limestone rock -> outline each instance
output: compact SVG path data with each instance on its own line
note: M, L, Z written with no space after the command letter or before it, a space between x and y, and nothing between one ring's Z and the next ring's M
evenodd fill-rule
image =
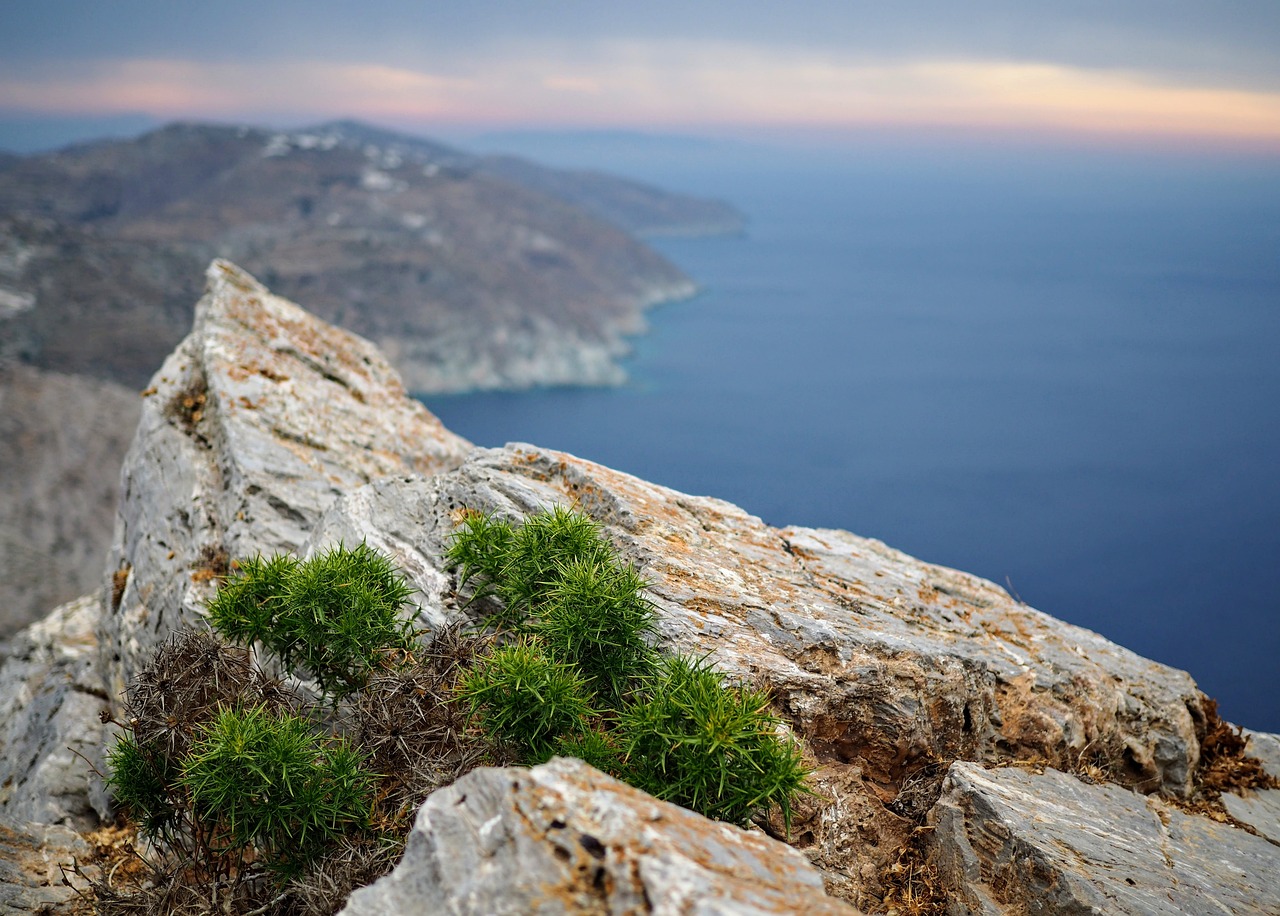
M989 582L913 559L882 544L844 532L770 527L727 502L682 494L565 454L520 444L501 449L478 450L458 469L431 479L388 479L345 495L317 526L311 546L363 539L394 554L415 580L433 620L458 614L439 560L463 507L515 518L557 504L573 505L598 520L619 550L652 583L649 594L660 610L661 641L669 648L707 654L732 677L770 686L778 709L810 748L820 768L815 783L825 802L815 803L796 821L795 836L841 894L868 908L884 893L879 877L936 796L937 785L950 760L1036 759L1067 768L1088 761L1147 791L1185 792L1198 759L1197 723L1204 713L1192 678L1020 604Z
M1280 849L1263 839L1204 817L1189 815L1159 799L1113 785L1089 785L1072 776L1049 769L1038 775L1013 768L986 770L971 763L956 763L950 768L941 799L930 816L933 843L952 913L1005 914L1032 912L1146 914L1214 913L1257 914L1280 912L1280 887L1274 879L1280 868Z
M12 823L66 824L83 830L107 812L106 800L91 787L91 765L102 767L103 731L98 715L108 702L99 672L96 632L99 606L96 596L86 596L61 606L14 638L11 655L0 669L0 820Z
M30 916L64 911L78 895L70 885L63 883L64 874L62 866L70 864L74 858L83 858L91 851L89 845L78 835L66 827L42 825L26 825L17 827L0 823L0 916Z
M371 343L316 319L297 306L268 292L253 278L228 262L215 260L207 272L207 293L197 305L193 330L154 377L122 475L122 495L110 559L102 638L109 694L119 697L130 677L173 630L195 619L232 558L298 549L313 524L339 493L388 475L433 474L457 465L470 449L468 442L449 432L422 405L407 396L395 371Z
M1241 790L1237 793L1224 793L1221 800L1228 814L1257 831L1259 835L1280 846L1280 789L1259 789L1255 790ZM1256 733L1247 733L1246 753L1260 760L1265 771L1273 778L1280 779L1280 735Z
M343 916L408 916L415 913L500 914L752 914L834 914L854 911L824 895L821 877L797 851L757 833L749 833L656 800L577 761L558 759L532 769L481 769L434 793L420 810L402 862L391 875L352 895Z

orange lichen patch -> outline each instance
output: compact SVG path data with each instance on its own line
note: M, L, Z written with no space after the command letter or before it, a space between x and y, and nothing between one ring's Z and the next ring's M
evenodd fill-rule
M257 371L258 374L274 382L282 382L287 381L289 377L266 367L260 367Z
M229 573L231 569L230 559L227 551L220 546L206 544L202 547L199 555L192 565L191 581L199 583L207 582L217 578L225 578Z
M125 591L132 568L130 564L126 564L112 573L112 582L111 607L113 612L119 608Z
M140 397L146 398L156 394L158 390L156 386L152 385L145 389L140 392Z

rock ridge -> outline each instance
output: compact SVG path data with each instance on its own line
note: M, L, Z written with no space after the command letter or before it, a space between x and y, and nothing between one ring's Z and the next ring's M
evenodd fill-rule
M817 913L845 906L882 913L928 890L930 905L955 913L1280 911L1275 789L1225 791L1220 823L1186 805L1203 773L1202 740L1218 723L1190 677L1023 605L991 582L912 558L875 540L836 530L772 526L724 501L674 491L562 452L520 443L482 450L451 434L415 400L374 345L312 317L227 261L213 262L192 332L153 379L124 469L115 537L100 595L61 609L19 637L22 648L0 670L6 724L0 735L0 816L35 837L34 823L82 826L106 807L92 780L69 770L58 748L102 744L95 707L112 699L174 627L201 621L202 605L232 558L286 550L304 555L361 540L394 557L414 587L422 625L431 630L466 617L464 598L440 557L462 509L515 519L559 504L587 514L650 583L662 647L709 656L729 677L765 687L814 768L814 796L797 805L786 849L784 824L764 818L748 833L682 813L649 819L657 803L574 761L526 770L480 770L427 799L398 871L352 898L349 912L408 913L439 906L457 912L785 912L789 900ZM1252 733L1248 752L1280 776L1280 738Z

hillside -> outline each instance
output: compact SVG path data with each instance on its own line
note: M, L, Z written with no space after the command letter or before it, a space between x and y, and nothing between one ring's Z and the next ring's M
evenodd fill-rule
M289 295L305 297L323 317L371 338L385 348L413 391L432 392L554 384L609 384L622 380L615 359L626 351L625 335L641 331L646 306L693 292L689 278L629 234L630 229L668 232L734 228L734 212L724 205L668 194L608 176L565 174L533 165L471 156L428 141L343 122L288 134L248 128L177 123L133 140L92 143L11 161L0 172L0 246L27 251L23 262L0 280L15 296L35 296L35 307L0 317L0 348L43 368L85 373L139 387L188 326L193 279L210 256L234 257Z

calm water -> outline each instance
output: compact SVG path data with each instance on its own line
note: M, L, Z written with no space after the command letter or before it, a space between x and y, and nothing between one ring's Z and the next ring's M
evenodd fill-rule
M745 238L662 241L658 246L706 288L699 297L652 313L652 333L636 342L631 385L619 390L550 390L426 399L449 427L483 445L522 440L574 453L688 492L724 497L773 523L838 527L876 538L927 560L968 570L1010 586L1027 602L1164 662L1188 669L1229 719L1280 732L1280 606L1274 585L1280 565L1280 163L1204 162L1089 156L1009 160L976 155L944 165L929 156L797 157L654 164L646 178L732 200L751 216Z

